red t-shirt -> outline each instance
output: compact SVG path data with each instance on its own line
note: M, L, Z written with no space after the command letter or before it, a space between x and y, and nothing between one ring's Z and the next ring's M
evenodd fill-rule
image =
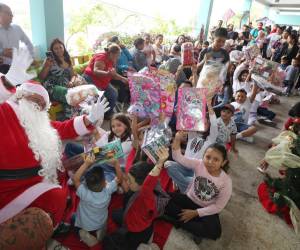
M156 198L154 193L154 189L157 184L159 177L157 176L152 176L148 175L145 180L138 196L131 206L127 212L125 216L125 224L127 227L128 231L133 232L140 232L148 228L157 217L158 215L156 204Z
M105 66L104 71L108 71L114 68L113 62L110 60L107 52L102 52L93 56L88 65L86 68L84 73L92 78L93 82L99 89L104 90L107 88L112 78L110 77L112 76L102 76L100 77L95 75L94 72L94 66L97 61L101 61L104 62Z
M292 124L293 126L294 120L294 119L290 117L291 118L287 118L289 119L285 122L284 126L285 130L289 130L289 128Z

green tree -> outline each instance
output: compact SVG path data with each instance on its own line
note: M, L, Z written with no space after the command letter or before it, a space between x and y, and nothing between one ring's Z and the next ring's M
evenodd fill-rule
M102 24L103 20L111 20L111 18L108 12L104 7L99 4L98 4L91 8L80 8L79 12L75 12L71 15L70 19L70 23L68 27L68 32L69 36L66 41L66 45L67 47L68 43L73 36L78 34L79 33L87 33L87 29L89 25L98 25Z

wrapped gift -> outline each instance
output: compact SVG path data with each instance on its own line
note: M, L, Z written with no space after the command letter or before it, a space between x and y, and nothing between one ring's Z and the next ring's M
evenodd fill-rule
M256 57L252 64L252 73L255 74L259 75L265 78L265 79L269 79L274 72L277 71L278 67L279 67L279 63L269 60L266 59L261 57Z
M245 47L243 47L243 51L245 56L245 59L248 61L250 61L254 59L260 55L261 55L261 54L260 50L256 44L253 45Z
M164 123L152 127L151 129L146 131L144 135L144 140L141 148L146 154L149 158L154 164L158 161L157 150L163 147L169 147L172 136L172 132L170 128Z
M230 52L230 61L234 63L240 63L242 59L243 59L245 55L244 56L244 52L238 50L234 50Z
M164 113L165 117L171 117L173 113L174 107L176 88L175 76L167 71L162 70L158 70L156 75L159 79L160 85L160 113Z
M131 98L131 107L129 109L133 115L134 114L140 117L141 116L148 116L152 119L159 117L160 105L160 87L159 80L148 72L140 73L132 73L134 74L128 72L129 85Z
M87 99L93 97L95 97L102 96L104 92L103 91L99 91L95 85L82 85L72 88L68 89L66 96L67 103L71 106L75 107L78 106Z
M187 43L183 43L181 47L181 54L182 62L183 66L190 66L194 64L194 48L193 43L189 42L185 42Z
M263 77L260 76L256 74L252 74L251 77L252 80L261 88L270 92L277 94L282 94L283 90L283 89L281 86L277 86L273 84Z
M94 154L95 156L95 163L102 163L115 159L123 158L124 156L123 150L122 147L120 139L109 142L105 146L101 147L94 147L89 151L75 156L68 159L63 160L63 165L65 169L70 170L75 170L79 168L84 162L84 158L88 155L90 154Z
M199 77L197 84L197 88L205 88L210 92L215 92L222 86L225 81L227 72L228 64L222 64L224 63L208 60L204 65Z
M178 91L177 117L176 130L197 131L205 131L206 113L206 95L207 91L202 88L179 88Z
M286 72L281 69L279 63L275 62L259 57L257 57L253 62L251 67L252 69L252 78L256 83L259 87L273 92L276 91L275 93L280 93L284 90L281 86L285 78L286 74Z

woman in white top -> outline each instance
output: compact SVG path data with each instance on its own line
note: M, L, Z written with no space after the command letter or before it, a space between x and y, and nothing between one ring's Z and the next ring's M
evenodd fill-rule
M161 64L163 60L167 59L167 54L168 54L166 49L164 45L162 45L163 41L163 35L160 34L156 36L154 45L153 46L155 53L155 60L156 64L160 65Z

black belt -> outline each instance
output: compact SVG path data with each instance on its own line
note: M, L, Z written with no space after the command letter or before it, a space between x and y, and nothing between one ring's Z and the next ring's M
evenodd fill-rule
M14 180L32 178L30 177L38 176L38 172L42 169L41 166L37 166L37 167L21 169L10 170L8 169L0 169L0 180Z

